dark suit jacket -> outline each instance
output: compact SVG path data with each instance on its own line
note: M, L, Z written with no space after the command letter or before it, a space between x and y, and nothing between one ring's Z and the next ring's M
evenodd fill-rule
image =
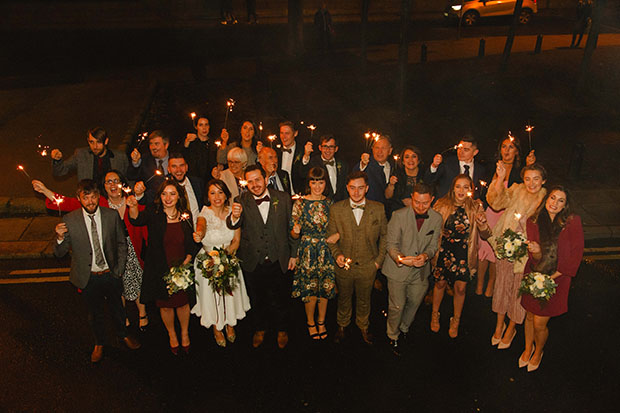
M127 175L128 179L135 181L143 181L147 188L141 203L150 204L153 202L158 188L165 180L165 175L158 176L154 176L157 167L155 159L148 150L147 152L142 154L140 166L136 167L130 164Z
M386 200L385 195L385 191L387 184L383 167L371 156L370 160L365 170L365 171L368 176L368 181L369 189L365 198L385 204ZM395 165L389 158L388 160L391 168L391 172L394 171ZM358 161L353 168L354 171L360 171L360 166Z
M280 181L284 188L284 192L285 192L290 195L291 191L291 185L290 178L287 172L283 170L279 169L276 172ZM277 190L277 188L274 188L273 185L269 184L268 183L268 187Z
M308 180L307 178L309 170L314 167L319 167L324 169L326 173L326 195L336 201L342 200L348 197L348 194L346 190L346 178L348 174L348 166L334 157L337 173L336 192L334 193L329 175L320 154L315 155L311 156L310 160L307 165L300 164L299 169L300 176L303 176L304 180L304 193L307 192L308 184Z
M92 265L92 257L94 253L88 234L90 227L86 227L82 207L69 213L63 217L63 221L67 226L68 230L62 243L55 243L54 254L59 258L65 256L70 249L72 253L70 277L70 282L79 288L84 289L89 281ZM112 275L118 279L123 275L126 263L127 251L125 228L117 212L111 209L100 206L102 228L98 228L98 234L102 239L104 255Z
M52 161L52 175L58 177L66 175L72 171L77 170L77 180L88 179L93 179L94 155L87 146L82 148L78 148L72 156L66 160L62 159L58 161ZM126 175L129 166L129 162L126 154L121 151L114 151L108 148L110 161L110 168L117 170Z
M179 263L168 263L167 260L164 245L164 238L167 225L167 219L164 212L157 212L155 205L150 205L143 211L141 211L136 219L130 218L130 222L136 226L142 226L146 225L148 229L148 242L145 253L143 278L140 298L142 302L149 302L159 299L165 299L169 297L163 278L172 265L179 265ZM190 255L195 256L200 249L201 245L193 241L193 231L191 213L190 218L182 223L184 236L185 252Z
M188 164L188 173L194 176L199 177L206 182L212 178L212 170L217 164L216 158L217 154L217 146L213 142L213 138L210 137L206 142L201 141L198 138L190 143L187 148L182 147L182 151Z
M424 177L424 182L435 187L435 198L438 199L442 197L448 193L453 180L460 172L460 168L458 158L454 156L446 159L440 164L435 173L430 172L430 166L426 169ZM473 179L475 188L474 195L476 199L481 198L480 184L480 180L483 180L490 184L489 178L487 175L486 167L475 158L474 159L474 175Z
M270 199L270 205L268 217L266 224L264 223L253 196L249 191L243 192L235 201L242 205L243 211L239 221L233 225L230 214L226 221L230 229L241 228L241 238L240 245L237 255L241 259L242 270L252 272L256 267L265 257L258 248L266 243L274 247L275 256L268 255L272 262L279 261L282 272L286 273L288 269L288 262L290 257L296 257L298 242L290 236L289 225L291 218L291 196L287 193L268 188ZM267 240L263 240L266 231Z
M293 160L292 167L292 175L291 177L295 193L303 193L305 180L304 179L305 177L300 173L299 169L302 164L302 160L304 153L304 147L307 141L301 142L296 140L296 143ZM282 165L282 146L275 148L278 158L278 164L281 169Z

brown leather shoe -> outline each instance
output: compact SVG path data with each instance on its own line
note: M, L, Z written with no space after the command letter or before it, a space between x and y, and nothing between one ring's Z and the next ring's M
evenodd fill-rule
M281 349L283 349L287 346L288 342L288 336L287 332L283 331L279 331L278 333L277 340L278 347Z
M345 328L340 326L338 326L338 328L334 336L334 341L336 344L340 344L344 339L346 334L345 333Z
M361 330L360 328L361 335L364 342L368 345L372 345L373 343L373 336L367 329L365 330Z
M91 354L91 362L93 363L97 363L101 361L103 357L103 345L95 345L95 346L92 353Z
M252 344L253 348L257 348L262 344L264 339L265 332L264 330L262 331L256 331L254 334Z
M123 338L123 341L128 348L132 350L136 350L140 348L141 346L140 342L136 340L136 339L129 336Z

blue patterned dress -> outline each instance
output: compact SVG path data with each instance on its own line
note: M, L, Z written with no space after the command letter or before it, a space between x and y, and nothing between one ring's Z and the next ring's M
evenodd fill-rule
M301 298L303 302L308 302L310 297L325 298L329 299L335 296L335 282L334 261L326 241L327 228L330 208L332 201L328 199L318 201L306 200L302 198L295 201L292 209L291 230L294 224L299 224L301 228L300 241L298 249L298 262L293 279L292 298Z

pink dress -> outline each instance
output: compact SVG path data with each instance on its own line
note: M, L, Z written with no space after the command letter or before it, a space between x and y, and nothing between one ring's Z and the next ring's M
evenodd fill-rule
M489 243L478 235L479 238L478 241L479 248L478 257L480 261L485 260L494 263L496 262L496 257L493 249ZM489 207L488 206L485 212L486 218L491 231L495 225L498 221L501 216L504 212L504 210L498 212Z

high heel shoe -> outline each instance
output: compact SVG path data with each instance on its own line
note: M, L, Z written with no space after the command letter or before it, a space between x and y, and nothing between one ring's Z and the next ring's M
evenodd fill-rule
M139 319L140 319L139 324L139 329L141 332L145 332L147 329L149 325L149 320L148 315L144 315L146 316L140 316ZM142 325L140 323L141 320L145 320L147 321L146 324Z
M325 331L318 333L321 340L325 340L328 336L328 333L325 327L325 320L322 321L324 322L317 321L317 325L322 327L325 328Z
M186 345L188 346L183 345L181 346L182 350L186 353L184 354L189 354L190 349L191 345L191 344Z
M227 326L226 329L226 338L231 344L235 342L236 338L236 333L233 327ZM229 327L231 331L232 329L232 333L229 333Z
M454 316L450 318L450 325L448 333L451 338L456 338L458 335L458 329L460 321L460 317L458 317Z
M505 342L500 341L498 345L498 349L507 349L510 347L513 340L516 335L516 329L515 329L508 343L503 343Z
M491 338L491 342L492 346L495 346L499 344L504 333L506 328L506 324L503 324L503 327L499 338L495 338L494 333Z
M318 332L318 330L315 324L307 324L309 337L313 340L318 340L320 339L320 335ZM311 329L317 329L317 333L310 333Z
M535 365L529 362L528 362L527 366L527 370L528 372L532 372L538 369L542 361L542 358L544 354L544 350L541 354L539 362Z
M217 345L221 347L226 347L226 339L221 331L219 331L214 328L214 337ZM222 336L218 337L217 333L218 331L221 335Z
M177 356L179 351L180 345L179 347L178 345L174 347L170 346L170 350L173 355L176 356Z
M431 317L430 330L436 333L440 330L440 325L439 321L440 317L440 313L438 312L433 311Z
M526 361L523 361L520 355L518 363L519 368L522 368L528 365L531 358L535 350L535 346L532 346L532 349Z

